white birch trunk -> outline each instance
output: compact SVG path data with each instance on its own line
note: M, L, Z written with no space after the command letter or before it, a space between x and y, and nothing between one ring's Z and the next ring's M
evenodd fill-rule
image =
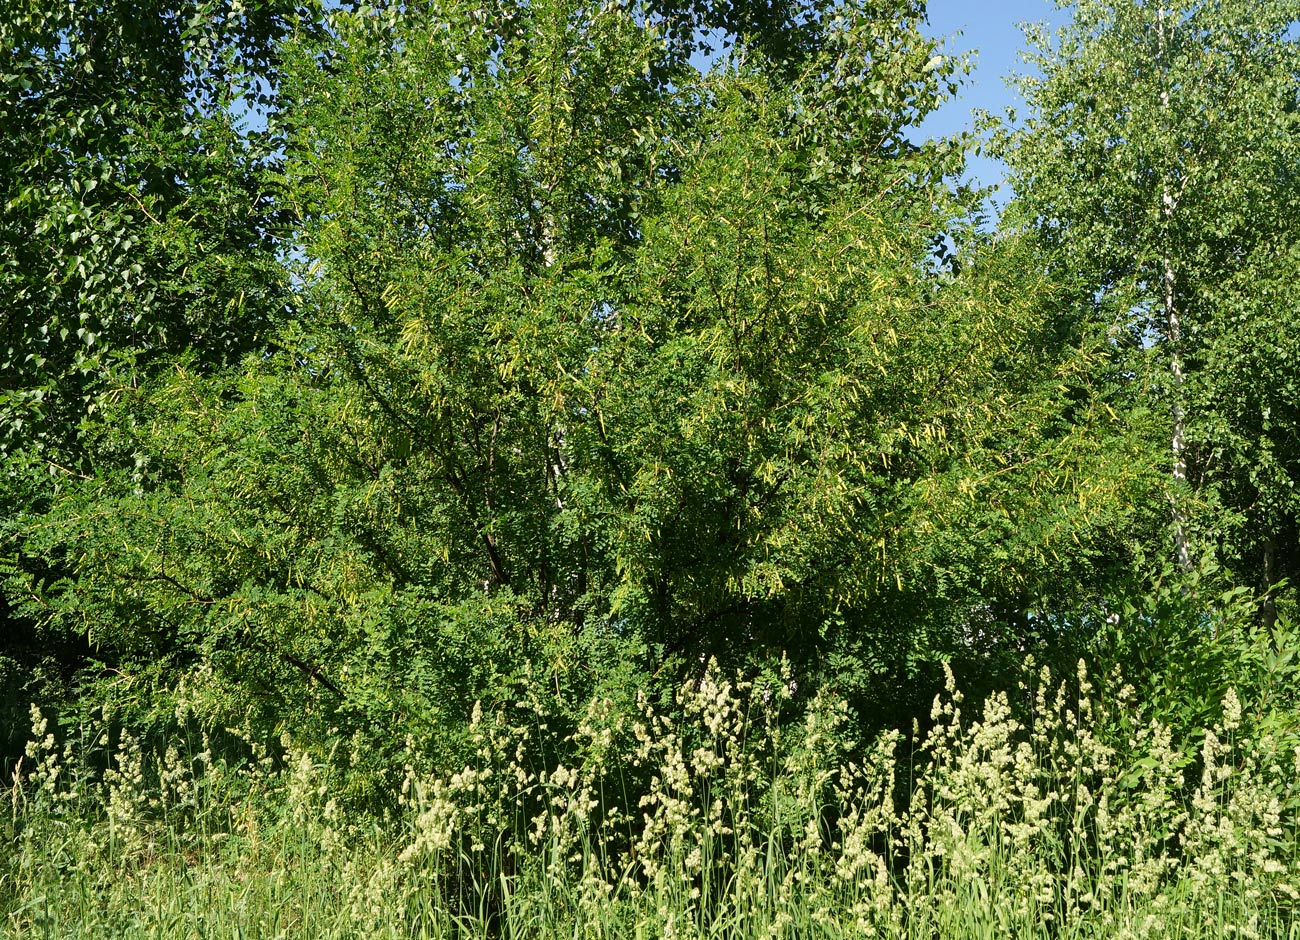
M1178 204L1178 196L1173 192L1170 176L1167 171L1163 178L1160 209L1162 225L1162 300L1172 380L1172 473L1177 489L1171 496L1176 559L1185 572L1193 568L1187 537L1187 519L1180 492L1187 479L1187 464L1185 450L1184 376L1180 353L1181 336L1182 332L1177 300L1176 271L1172 248L1169 243L1173 220ZM1158 54L1163 67L1166 51L1165 12L1163 7L1157 12ZM1167 115L1170 105L1170 95L1167 87L1160 92L1160 108L1162 115Z

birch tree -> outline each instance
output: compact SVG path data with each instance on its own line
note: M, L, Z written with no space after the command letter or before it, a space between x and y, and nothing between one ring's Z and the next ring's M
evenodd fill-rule
M1282 444L1295 432L1294 419L1272 412L1270 389L1293 382L1294 367L1275 357L1265 366L1247 349L1272 329L1293 331L1294 307L1250 301L1250 283L1275 282L1295 242L1297 183L1297 45L1294 32L1300 6L1291 0L1152 0L1086 0L1062 5L1074 19L1056 35L1030 27L1032 74L1019 80L1028 108L1024 123L1003 142L1017 198L1009 217L1042 233L1055 250L1057 270L1076 281L1078 308L1111 333L1114 368L1135 417L1152 405L1163 415L1173 559L1187 573L1219 558L1248 578L1250 569L1267 569L1261 597L1282 573L1278 546L1289 539L1287 572L1294 571L1294 503L1290 498L1297 465L1265 441Z

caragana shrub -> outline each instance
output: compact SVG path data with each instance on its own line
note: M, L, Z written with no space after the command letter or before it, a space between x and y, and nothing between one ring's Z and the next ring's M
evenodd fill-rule
M1146 720L1129 687L1109 680L1102 696L1082 664L1068 682L1031 669L1025 686L969 708L950 674L925 732L887 732L865 747L846 749L844 704L823 694L791 722L785 684L727 675L712 664L665 706L642 699L629 711L596 697L569 733L553 732L545 696L524 685L517 700L472 715L474 759L454 774L431 772L412 745L395 811L385 819L351 819L332 796L336 770L286 739L278 753L235 768L208 755L148 754L128 735L120 736L105 772L73 771L76 755L55 745L35 710L32 745L4 804L15 853L3 871L2 924L23 936L105 935L129 929L133 936L290 936L653 937L1296 937L1300 883L1294 825L1300 742L1275 721L1258 722L1230 690L1215 723L1192 742L1179 742L1160 722Z

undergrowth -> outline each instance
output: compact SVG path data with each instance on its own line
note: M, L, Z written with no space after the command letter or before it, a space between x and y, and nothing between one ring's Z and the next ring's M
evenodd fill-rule
M553 735L544 701L524 688L509 708L473 714L474 760L454 774L436 774L410 746L400 788L386 813L362 813L340 805L334 765L285 738L271 749L246 733L247 761L215 756L206 736L153 753L111 722L58 742L39 709L32 709L32 739L5 800L1 833L14 849L0 876L0 924L14 937L719 938L1006 938L1299 937L1300 876L1295 835L1300 740L1274 723L1257 727L1231 690L1216 721L1193 741L1176 741L1167 726L1144 719L1131 690L1114 681L1102 696L1081 666L1067 683L1040 672L1037 681L968 709L953 681L935 702L929 730L885 733L864 749L845 746L845 706L822 696L793 723L784 723L786 687L723 675L713 667L664 707L642 700L631 713L595 699L572 734Z

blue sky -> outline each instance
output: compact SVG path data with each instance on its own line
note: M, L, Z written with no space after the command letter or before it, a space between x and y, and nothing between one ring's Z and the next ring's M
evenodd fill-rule
M1000 114L1007 106L1020 104L1018 94L1006 86L1005 79L1009 74L1027 70L1019 57L1026 44L1018 23L1041 21L1057 26L1066 21L1069 12L1059 10L1053 0L928 0L930 31L937 37L947 38L947 48L954 53L972 50L978 51L975 70L956 101L950 102L923 123L919 131L926 136L939 136L974 127L970 111L977 108ZM986 158L972 157L967 175L984 185L996 184L1002 177L1001 164Z

